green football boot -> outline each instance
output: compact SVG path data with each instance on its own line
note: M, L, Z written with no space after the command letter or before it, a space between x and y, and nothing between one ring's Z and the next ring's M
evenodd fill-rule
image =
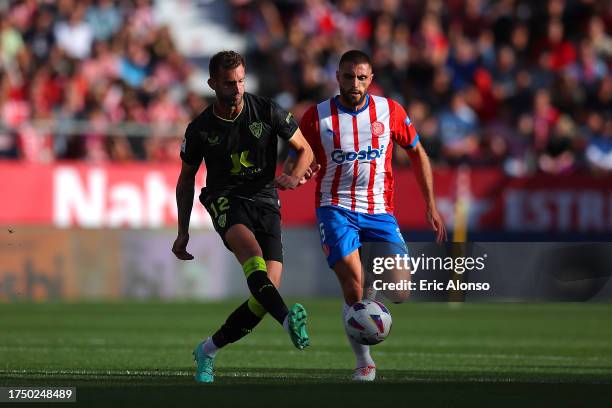
M306 329L307 313L304 307L301 304L297 303L290 308L288 316L289 333L294 346L300 350L301 350L310 345L309 337Z
M214 358L204 353L202 349L203 341L196 346L193 352L194 359L196 363L196 372L194 378L196 382L206 383L210 383L214 382L214 375L213 371L214 365Z

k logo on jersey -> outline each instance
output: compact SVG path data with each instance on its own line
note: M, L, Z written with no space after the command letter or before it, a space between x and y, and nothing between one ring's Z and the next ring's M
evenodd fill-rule
M262 134L263 126L261 122L254 122L249 125L249 128L251 132L256 138L260 138L261 134Z

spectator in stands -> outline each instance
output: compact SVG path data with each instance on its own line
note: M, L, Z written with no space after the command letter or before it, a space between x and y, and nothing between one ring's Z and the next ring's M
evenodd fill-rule
M588 37L592 42L598 56L602 58L612 58L612 37L606 31L605 25L601 17L597 15L591 17L589 24L589 28Z
M564 27L562 21L558 19L553 19L548 23L547 32L547 37L542 39L540 43L538 52L546 52L550 53L551 63L551 69L555 72L561 71L576 60L576 50L573 44L564 37Z
M423 19L418 33L416 37L418 47L424 58L428 63L434 66L440 66L445 64L449 51L449 43L442 29L440 21L438 16L434 14L427 14Z
M55 44L55 38L52 27L53 27L54 18L51 10L47 7L41 7L36 14L32 26L27 28L24 35L24 39L27 44L29 44L34 56L37 65L44 65L48 60L51 50Z
M460 37L455 40L453 50L448 58L447 67L451 75L451 85L453 90L456 91L467 88L469 84L473 83L475 73L479 65L477 58L478 56L475 46L467 37Z
M85 6L81 3L77 3L70 16L68 21L59 21L54 28L54 32L57 43L60 48L66 52L68 56L78 59L84 59L90 56L94 35L92 28L87 23L84 18L85 11Z
M580 45L579 54L579 59L574 63L567 67L567 73L576 81L576 85L580 88L580 84L588 88L592 88L608 74L608 70L606 65L603 60L598 56L592 43L587 40L583 40Z
M559 111L552 105L549 91L545 89L540 89L535 94L533 103L534 107L533 110L533 147L536 152L542 152L546 147L553 130L559 118Z
M589 116L587 133L588 135L588 143L585 151L587 163L595 173L612 172L612 116L608 115L604 122L603 117L597 113L593 113Z
M86 10L85 19L93 34L94 39L100 41L107 41L119 30L122 24L122 15L114 4L112 0L98 0Z
M452 163L464 162L476 157L479 144L478 127L478 120L476 115L472 108L467 104L464 91L459 91L454 94L451 101L450 109L440 115L440 134L443 152L446 158Z
M547 141L545 149L540 155L538 159L538 165L540 170L546 173L558 175L567 174L575 171L576 165L576 155L573 149L574 140L576 133L576 128L575 124L569 116L563 115L557 120L554 131L551 136Z
M603 118L612 110L612 38L610 34L612 13L604 2L551 0L546 2L473 0L390 0L363 2L349 0L267 1L241 0L221 4L235 9L236 26L247 38L250 71L260 83L260 93L275 99L297 115L310 102L335 91L335 62L347 48L360 48L373 54L375 76L371 91L393 96L410 110L434 161L441 164L499 165L512 176L538 171L561 173L578 170L602 171L606 166L597 166L597 160L605 161L605 125L595 133L591 125L593 114ZM90 159L87 149L87 120L106 121L116 129L94 146L104 160L174 159L183 119L194 116L208 103L189 80L199 62L189 63L176 47L171 29L156 22L152 0L66 0L50 1L26 0L4 2L0 15L0 157L35 160L48 144L32 142L37 134L52 136L53 154L42 154L46 159ZM149 126L162 116L167 126L162 132ZM42 118L54 124L53 132L36 125Z

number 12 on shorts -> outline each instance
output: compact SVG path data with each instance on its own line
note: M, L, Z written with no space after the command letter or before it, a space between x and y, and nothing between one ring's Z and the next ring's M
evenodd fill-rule
M210 212L212 212L212 215L218 226L222 228L225 226L226 220L225 212L229 209L229 200L225 197L218 197L216 201L216 206L214 201L210 203Z

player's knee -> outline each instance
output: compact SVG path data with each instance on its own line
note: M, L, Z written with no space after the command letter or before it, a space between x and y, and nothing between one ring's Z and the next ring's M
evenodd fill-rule
M280 279L280 274L271 273L269 269L268 272L268 278L277 289L280 287L281 277Z
M262 257L262 250L256 242L254 243L242 244L234 249L234 253L239 260L246 260L250 259L254 257Z
M243 262L255 256L262 257L262 251L259 244L250 231L248 231L243 225L234 225L225 233L225 239L232 251L241 262Z

